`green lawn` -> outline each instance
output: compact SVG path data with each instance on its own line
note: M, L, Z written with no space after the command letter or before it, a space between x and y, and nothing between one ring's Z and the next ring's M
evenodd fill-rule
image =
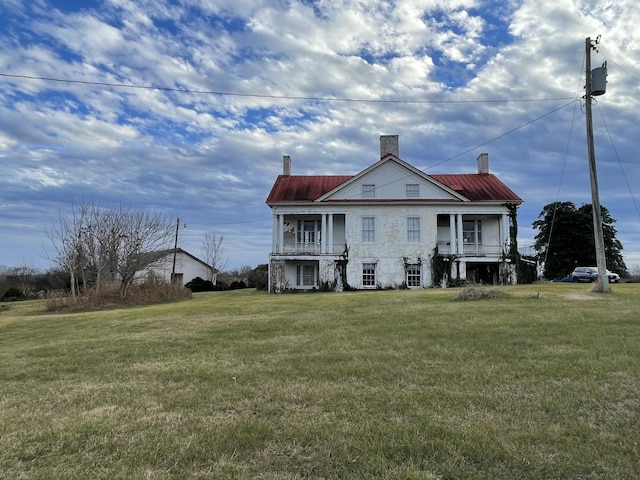
M69 314L43 314L41 305L29 301L0 312L0 479L14 479L589 479L631 479L640 476L640 284L614 285L610 294L593 294L590 285L547 284L504 288L507 297L471 302L453 302L457 289L270 295L249 290L196 294L192 300L166 305Z

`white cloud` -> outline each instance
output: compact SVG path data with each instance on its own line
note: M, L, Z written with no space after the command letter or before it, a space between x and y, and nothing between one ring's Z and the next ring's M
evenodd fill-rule
M145 85L203 91L249 94L253 96L207 94L7 78L0 78L0 154L12 174L0 180L6 200L36 212L34 223L46 224L49 216L83 194L107 202L147 203L169 214L184 217L194 225L185 239L197 250L197 231L221 230L234 249L233 265L266 263L270 222L264 199L281 168L282 154L292 154L295 174L354 174L376 161L378 134L400 134L401 157L431 173L473 171L478 148L490 153L491 168L525 199L519 215L523 242L531 239L530 224L545 204L555 200L589 201L582 112L573 106L558 108L583 94L584 38L603 34L599 53L594 52L594 66L608 59L610 72L607 95L598 100L607 125L595 118L603 202L619 220L618 229L630 258L640 257L640 230L635 212L629 210L625 175L632 189L639 183L640 169L634 164L640 80L640 11L635 2L557 1L432 0L283 2L274 0L202 0L190 2L111 0L90 8L69 7L63 2L12 3L4 2L0 38L0 72L113 84ZM416 101L549 99L562 97L564 101L488 103L376 103L372 100L412 100ZM315 97L370 100L361 102L282 99L277 96ZM39 207L43 195L48 198L48 213ZM33 200L21 193L36 186ZM237 219L258 219L239 228ZM0 263L12 263L10 253ZM609 135L621 160L613 153Z

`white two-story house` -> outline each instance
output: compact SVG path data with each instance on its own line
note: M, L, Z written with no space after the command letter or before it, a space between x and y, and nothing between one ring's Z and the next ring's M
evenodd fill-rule
M380 160L356 175L322 176L291 175L291 157L283 157L283 174L278 176L266 201L273 214L272 243L269 265L269 290L273 292L326 288L340 290L346 287L364 289L408 287L415 288L469 281L493 284L515 282L515 268L511 265L508 253L514 249L515 239L510 238L511 225L521 198L488 171L488 154L482 154L477 158L478 171L472 174L427 174L400 159L397 134L380 136Z

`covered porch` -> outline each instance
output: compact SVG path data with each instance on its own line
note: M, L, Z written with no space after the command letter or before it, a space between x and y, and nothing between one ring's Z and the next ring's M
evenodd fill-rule
M345 248L345 214L330 213L314 214L286 214L274 213L273 221L272 255L293 256L320 256L325 255L334 256L343 255Z
M488 257L498 259L509 250L509 217L505 214L490 214L484 215L460 213L456 214L437 214L437 241L438 253L445 256L468 257Z

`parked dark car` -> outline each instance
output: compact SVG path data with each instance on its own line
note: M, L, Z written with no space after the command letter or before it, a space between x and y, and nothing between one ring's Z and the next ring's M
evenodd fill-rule
M560 278L556 278L552 280L551 281L555 283L569 283L573 282L573 281L572 277L568 275L569 276L567 276Z
M576 267L572 273L571 276L574 282L592 282L597 281L598 277L598 267ZM607 273L609 280L609 282L614 283L620 282L620 278L618 274L611 272L607 269Z

